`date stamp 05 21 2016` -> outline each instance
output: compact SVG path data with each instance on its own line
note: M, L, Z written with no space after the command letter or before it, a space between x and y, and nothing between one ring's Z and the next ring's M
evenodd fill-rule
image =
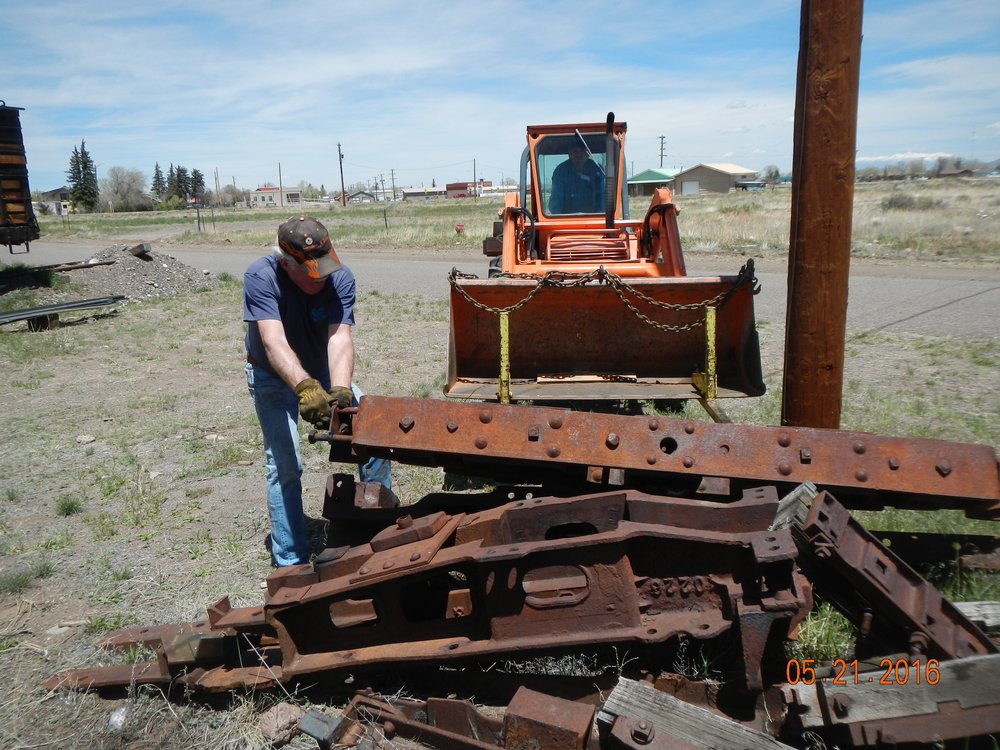
M918 659L909 660L902 658L896 659L882 658L879 663L879 671L869 672L860 672L858 660L834 659L828 676L817 676L814 659L789 659L786 666L786 681L791 685L801 684L808 685L819 683L842 686L863 684L898 685L919 684L936 685L940 680L939 661L935 659L922 660Z

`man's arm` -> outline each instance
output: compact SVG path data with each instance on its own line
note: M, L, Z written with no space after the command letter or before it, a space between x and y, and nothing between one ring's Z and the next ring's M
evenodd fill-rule
M342 323L329 326L327 350L331 389L339 386L350 388L353 375L355 352L351 325Z
M268 319L255 321L271 367L286 384L293 388L303 380L312 377L302 366L297 356L288 343L280 320L272 320Z

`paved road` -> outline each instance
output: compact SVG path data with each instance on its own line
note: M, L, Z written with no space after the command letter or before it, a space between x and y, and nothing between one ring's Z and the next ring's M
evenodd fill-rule
M971 268L884 266L853 262L849 287L848 323L849 330L874 330L967 338L1000 338L1000 270ZM359 292L377 289L383 293L419 294L444 299L448 293L447 273L453 267L485 276L485 258L458 254L429 256L368 253L348 250L340 253L357 277ZM262 248L186 248L154 245L155 248L197 269L240 276L248 264L263 252ZM786 266L782 262L767 261L756 264L763 291L756 301L757 319L779 324L785 317ZM41 264L86 260L103 247L105 243L33 242L29 255L4 256L1 261ZM688 259L689 274L732 274L738 270L739 260L694 257Z

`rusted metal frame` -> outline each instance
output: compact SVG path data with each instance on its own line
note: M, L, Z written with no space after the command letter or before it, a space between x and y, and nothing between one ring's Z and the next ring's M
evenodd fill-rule
M838 685L831 685L829 680L817 680L811 685L800 684L783 688L789 709L789 725L808 731L817 731L832 740L854 747L885 747L899 744L940 742L1000 733L1000 682L996 677L1000 664L1000 655L992 654L942 662L934 667L933 684L926 682L926 671L919 680L914 678L915 671L909 667L907 679L898 678L892 669L886 682L886 670L852 673Z
M164 683L174 679L210 692L287 681L305 673L372 664L474 659L624 642L654 645L679 635L708 640L732 630L741 643L747 685L758 690L762 684L760 665L771 632L790 632L810 607L810 585L794 571L795 550L790 535L763 530L777 502L773 488L760 488L729 506L679 498L660 498L630 491L571 498L529 498L467 516L438 512L419 518L402 517L363 546L327 549L314 564L282 569L269 576L265 607L231 608L226 597L209 607L209 623L131 629L112 635L108 644L121 648L140 643L159 648L160 669L86 670L59 678L66 688L121 684L142 670L144 680Z
M303 719L299 726L318 741L321 747L379 745L402 737L439 750L495 750L500 747L516 750L531 747L541 747L547 750L586 750L593 737L595 707L541 693L521 687L506 707L502 720L480 713L469 701L431 698L425 701L392 699L382 700L373 696L359 694L352 698L339 721L315 712Z
M734 481L773 483L789 491L804 480L837 491L844 505L872 509L890 505L925 509L958 508L977 517L1000 518L1000 476L993 447L925 439L886 437L860 432L788 427L769 427L699 422L691 420L578 412L553 408L490 404L468 404L409 398L364 396L354 418L352 437L344 436L339 449L347 456L381 456L419 465L436 465L467 470L474 465L479 476L542 476L587 479L593 466L617 471L624 487L661 479L728 477Z
M768 632L757 638L757 621L791 630L810 608L809 584L793 570L794 549L788 536L766 532L729 534L624 522L624 498L608 496L582 503L580 498L517 503L469 518L453 517L433 537L374 552L360 548L316 568L315 581L300 588L282 588L267 600L267 619L279 635L284 676L385 663L409 663L430 659L446 662L611 643L658 644L683 633L699 639L720 636L736 624L742 637L749 626L753 636L745 652L747 683L760 689L760 661ZM576 533L568 538L545 539L547 534ZM443 538L454 534L455 546L445 546ZM649 554L654 549L672 549L673 554Z
M853 620L860 630L859 650L882 649L879 653L902 651L912 655L944 659L955 659L997 652L997 647L988 637L914 570L863 528L831 494L806 484L782 500L775 527L792 529L801 553L799 563L815 585L817 592Z
M426 701L396 700L389 702L365 695L356 695L344 710L342 719L322 738L331 746L335 745L352 747L361 744L362 737L374 738L376 746L381 740L390 742L397 737L409 739L439 750L496 750L502 733L502 722L482 714L466 701L443 699L430 699Z

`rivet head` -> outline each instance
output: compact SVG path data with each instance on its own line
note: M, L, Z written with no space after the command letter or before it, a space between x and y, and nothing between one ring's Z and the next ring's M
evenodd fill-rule
M937 463L936 468L937 472L943 477L947 476L951 473L952 469L950 462L947 460L942 460Z
M563 424L563 418L560 416L552 416L549 420L549 426L553 429L559 429Z
M410 555L410 561L416 561L420 559L421 553L417 552L415 552Z
M693 457L689 456L685 456L682 461L683 467L689 468L693 467L695 461Z
M447 431L450 433L455 433L458 429L458 424L453 421L449 421L446 426Z
M558 446L552 445L547 450L547 456L554 458L560 455L560 450Z
M404 515L397 518L396 522L397 528L401 529L410 528L413 524L413 520L412 516L408 515Z
M791 443L791 439L787 434L783 434L779 436L778 441L779 446L784 447L788 447Z
M899 469L900 463L898 459L894 457L890 457L887 462L888 466L890 470L895 471Z
M866 446L863 442L857 441L852 444L852 449L856 454L860 455L864 454L866 450Z
M487 424L491 422L492 418L492 414L486 410L480 411L479 419L483 424Z
M363 575L368 573L370 569L366 566L364 566L359 569L358 573Z
M618 435L614 433L609 433L606 438L605 445L610 449L614 449L618 447L620 441Z
M792 470L791 465L785 461L781 461L777 467L778 472L783 476L787 476L791 474Z
M657 461L657 456L653 455L648 455L646 459L647 463L650 465L654 465Z
M382 566L383 569L389 569L393 567L395 562L391 561L386 561Z
M695 430L695 425L691 422L687 422L684 426L684 430L686 434L693 434Z
M656 431L659 427L658 420L652 419L648 421L648 428L652 431Z
M482 436L478 436L474 441L475 447L481 450L487 448L488 442L486 438Z
M866 482L868 478L867 472L863 469L858 469L855 473L855 479L860 482Z
M414 425L414 419L408 415L401 418L399 422L399 427L404 433L409 431Z

